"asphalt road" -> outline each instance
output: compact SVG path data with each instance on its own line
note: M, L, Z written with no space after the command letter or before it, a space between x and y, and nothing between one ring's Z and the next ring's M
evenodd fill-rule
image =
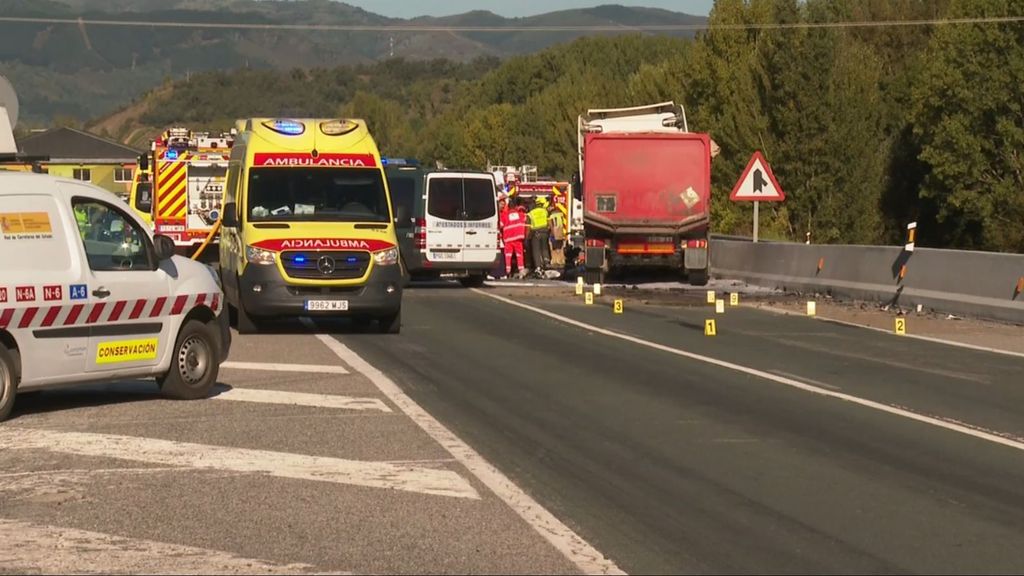
M626 572L791 573L1020 573L1024 565L1024 359L930 343L802 318L736 307L719 316L692 295L689 306L646 305L628 298L624 315L614 316L607 297L588 307L575 298L527 290L469 292L456 288L416 288L406 293L403 334L398 339L346 334L338 338L375 366L381 367L405 392ZM508 294L512 300L602 329L593 330L488 297L483 294ZM717 319L718 336L704 336L704 320ZM637 340L687 352L689 358L641 344Z

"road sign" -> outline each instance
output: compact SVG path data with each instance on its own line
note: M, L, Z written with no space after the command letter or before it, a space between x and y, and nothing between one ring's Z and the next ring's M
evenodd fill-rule
M753 155L744 172L731 193L730 197L731 201L763 201L768 202L785 200L785 194L760 151L756 151Z

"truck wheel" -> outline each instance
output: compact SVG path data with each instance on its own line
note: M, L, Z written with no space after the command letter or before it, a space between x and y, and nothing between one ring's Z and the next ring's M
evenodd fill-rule
M12 411L17 391L18 376L16 370L16 364L13 355L4 345L0 344L0 421L6 420Z
M470 288L477 288L483 286L485 282L485 276L482 274L473 274L459 280L463 287Z
M603 284L604 276L602 269L586 269L584 275L584 282L591 285L596 284Z
M690 285L695 286L706 286L709 281L709 276L708 271L704 270L700 270L698 271L690 271L688 274L688 281Z
M168 372L157 380L163 393L172 399L191 400L207 397L218 377L219 369L220 347L214 323L203 323L197 320L189 320L181 329L173 350L173 354Z
M378 320L379 324L378 325L379 333L386 334L399 334L401 327L401 309L399 308L396 312L379 318Z

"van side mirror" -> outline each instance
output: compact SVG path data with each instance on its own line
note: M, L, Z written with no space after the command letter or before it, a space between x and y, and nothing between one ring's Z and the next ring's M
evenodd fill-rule
M166 236L157 234L153 239L155 252L159 261L164 261L173 257L175 253L175 245L172 239Z
M222 226L230 228L236 228L239 224L237 214L237 204L234 202L230 202L223 205L223 209Z
M137 164L140 171L149 171L149 158L148 154L141 154L138 158Z
M410 216L407 209L405 205L398 205L395 210L395 224L400 227L406 226L409 222Z

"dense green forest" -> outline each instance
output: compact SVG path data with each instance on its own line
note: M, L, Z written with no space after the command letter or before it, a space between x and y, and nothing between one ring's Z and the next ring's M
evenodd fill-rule
M672 99L685 104L691 129L709 132L723 150L714 163L714 230L723 233L750 233L751 206L729 203L728 194L754 149L763 150L787 195L786 203L761 207L763 236L802 241L808 231L817 243L899 243L908 222L918 220L920 245L1024 252L1024 24L1008 22L897 26L806 27L803 23L930 20L954 18L1024 16L1024 3L1011 0L718 0L711 15L711 29L693 40L642 35L582 39L530 56L463 63L392 60L372 65L323 70L243 71L195 76L149 98L141 122L151 128L178 123L227 127L233 118L257 114L356 115L368 120L385 152L453 166L481 168L487 163L538 165L542 173L568 178L575 165L577 115L589 107L631 106Z

